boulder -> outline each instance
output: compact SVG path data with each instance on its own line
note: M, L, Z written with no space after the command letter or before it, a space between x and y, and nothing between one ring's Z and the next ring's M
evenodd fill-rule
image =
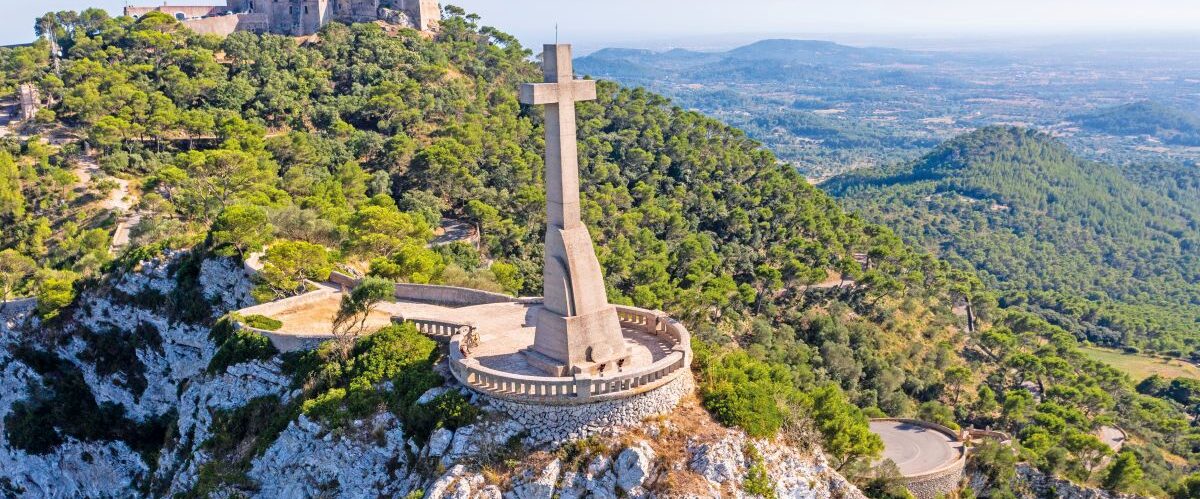
M688 451L690 455L689 466L691 470L703 476L711 483L718 484L732 483L739 484L746 468L744 451L745 443L745 437L739 432L730 432L726 437L718 441L701 444L688 444Z
M618 456L614 465L616 477L616 486L630 496L639 496L644 495L643 487L650 475L655 454L646 442L642 441L636 445L624 449Z
M429 457L440 457L445 454L451 443L454 437L454 432L443 428L438 428L431 436L427 448Z
M555 459L541 469L529 469L514 478L511 491L504 495L504 499L551 499L554 495L555 488L561 472L561 460Z

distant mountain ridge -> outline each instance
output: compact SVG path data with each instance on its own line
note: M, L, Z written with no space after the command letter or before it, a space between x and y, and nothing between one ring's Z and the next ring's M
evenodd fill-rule
M984 56L843 45L829 41L769 39L721 52L702 52L684 49L661 51L621 48L603 49L575 61L578 73L664 93L684 107L700 110L749 132L752 137L768 144L776 153L805 172L820 176L830 170L839 171L851 165L873 162L877 156L900 154L908 158L937 143L928 136L888 130L883 122L853 119L841 114L849 107L879 100L880 95L890 96L948 88L969 89L975 84L930 70L939 64Z
M918 160L901 165L853 172L829 181L823 187L874 222L888 224L907 239L935 251L957 264L972 267L1008 294L1005 300L1014 304L1026 304L1096 341L1116 345L1141 345L1161 351L1190 352L1196 339L1195 324L1200 318L1200 260L1194 253L1200 234L1200 191L1184 182L1169 188L1133 179L1118 167L1078 159L1061 143L1038 131L1012 127L987 127L949 141Z
M617 61L636 64L660 64L692 66L722 62L773 61L783 64L805 64L818 65L825 64L868 63L884 65L899 64L922 64L940 60L986 57L992 59L997 57L954 54L875 47L856 47L823 40L767 39L725 51L705 52L679 48L664 51L624 48L605 48L577 60L577 66L586 72L589 68L599 64Z

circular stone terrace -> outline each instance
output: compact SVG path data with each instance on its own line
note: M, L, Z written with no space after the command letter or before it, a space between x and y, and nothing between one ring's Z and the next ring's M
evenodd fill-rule
M911 419L876 419L870 421L870 430L881 437L885 448L879 461L890 460L896 464L905 484L913 494L920 498L931 497L948 493L956 488L961 477L966 458L966 448L956 432L940 425Z
M392 323L410 322L424 335L448 345L449 368L458 381L476 391L492 397L518 402L555 405L571 405L634 396L665 385L687 372L691 357L689 334L682 324L660 312L616 305L625 344L630 347L631 357L618 368L614 366L599 374L579 374L561 377L550 376L527 362L524 351L533 345L537 312L542 306L540 299L518 298L475 290L442 286L396 284L396 300L380 304L367 322L368 330L376 330ZM320 290L295 297L239 310L242 316L257 314L274 318L284 323L277 331L270 331L241 326L264 335L282 352L304 349L331 338L331 319L339 306L342 290L324 285ZM352 287L353 282L338 282L344 288Z

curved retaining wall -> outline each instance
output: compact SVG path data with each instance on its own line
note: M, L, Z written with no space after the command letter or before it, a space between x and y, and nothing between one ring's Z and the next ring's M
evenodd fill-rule
M396 299L455 307L500 303L508 303L518 301L514 297L502 294L466 288L447 286L398 283L395 286L395 295Z
M237 311L237 313L243 316L256 315L271 316L292 309L326 300L332 295L339 291L324 287L323 288L296 296L252 306Z
M917 475L905 476L900 480L917 499L934 499L938 497L947 496L959 488L964 472L967 456L966 446L963 446L958 459L940 468ZM931 429L944 434L961 443L962 439L960 433L940 424L919 420L904 418L876 418L871 421L893 421L911 424Z
M481 394L481 398L510 416L527 430L532 441L537 444L550 443L557 444L584 438L612 428L634 426L649 418L671 412L682 398L693 390L693 381L689 371L685 370L686 375L673 377L669 382L654 389L624 398L609 399L581 405L555 405L517 402Z
M618 316L621 326L661 336L672 345L672 352L652 364L630 372L624 372L609 376L601 376L582 373L567 377L531 376L504 372L484 366L470 356L469 349L464 348L465 335L455 335L449 342L449 365L452 373L460 383L488 396L515 402L545 405L571 405L588 404L603 400L617 399L651 391L670 383L688 372L692 357L689 333L681 323L661 313L631 307L617 306Z

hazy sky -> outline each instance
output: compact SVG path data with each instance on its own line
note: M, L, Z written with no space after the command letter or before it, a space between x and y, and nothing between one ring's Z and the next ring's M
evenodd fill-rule
M1111 32L1159 34L1163 32L1200 31L1200 1L1194 0L454 0L450 2L482 15L484 24L497 26L520 37L528 45L554 40L554 24L559 24L561 39L587 45L615 45L624 42L762 34L820 35L841 33L940 37L991 34L1066 34ZM32 20L44 11L98 7L119 13L126 0L0 0L5 13L0 19L0 44L27 42L32 38ZM224 3L210 0L169 0L173 3ZM129 0L133 3L157 3L163 0Z

